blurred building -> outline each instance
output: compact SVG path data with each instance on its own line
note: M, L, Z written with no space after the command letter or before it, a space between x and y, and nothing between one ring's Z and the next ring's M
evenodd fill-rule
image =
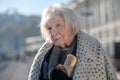
M36 53L44 42L44 39L40 36L34 36L26 38L25 42L26 44L25 52L29 55L35 55Z
M71 3L68 4L68 6L76 11L80 16L81 28L86 30L89 33L99 39L105 48L106 52L111 56L109 57L120 59L120 9L119 11L120 5L120 0L72 0Z

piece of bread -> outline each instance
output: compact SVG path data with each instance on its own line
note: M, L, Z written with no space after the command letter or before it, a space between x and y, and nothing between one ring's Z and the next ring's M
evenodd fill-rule
M64 65L60 64L57 65L57 69L61 70L62 71L68 75L68 77L71 77L73 73L74 68L77 62L77 58L73 55L72 54L68 54L66 59L64 63Z
M64 66L66 70L68 76L71 77L73 73L74 68L77 62L77 58L73 55L72 54L68 54L66 59L64 63Z

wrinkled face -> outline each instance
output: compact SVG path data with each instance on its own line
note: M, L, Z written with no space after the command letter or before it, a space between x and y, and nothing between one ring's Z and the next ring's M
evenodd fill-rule
M64 48L68 46L70 46L71 43L73 39L73 34L72 29L69 24L66 28L65 23L63 17L59 16L61 15L55 14L53 15L48 17L47 20L46 26L50 36L51 40L54 44Z

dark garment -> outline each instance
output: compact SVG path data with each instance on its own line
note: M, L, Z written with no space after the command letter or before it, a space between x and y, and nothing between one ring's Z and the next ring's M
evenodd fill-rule
M48 52L44 59L42 66L40 80L49 80L49 75L50 77L49 73L50 75L50 70L55 69L58 64L64 64L66 58L68 54L72 54L75 55L76 51L76 43L77 45L76 39L75 39L72 44L70 48L67 50L63 50L59 47L54 45ZM72 80L72 78L69 78L69 80Z
M72 80L72 78L69 78L66 73L65 73L62 71L58 69L52 69L50 72L50 80Z

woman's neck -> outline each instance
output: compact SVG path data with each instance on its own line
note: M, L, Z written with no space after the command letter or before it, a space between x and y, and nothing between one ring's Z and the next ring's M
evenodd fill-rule
M70 41L65 44L61 46L63 50L68 50L72 44L75 38L74 36Z

